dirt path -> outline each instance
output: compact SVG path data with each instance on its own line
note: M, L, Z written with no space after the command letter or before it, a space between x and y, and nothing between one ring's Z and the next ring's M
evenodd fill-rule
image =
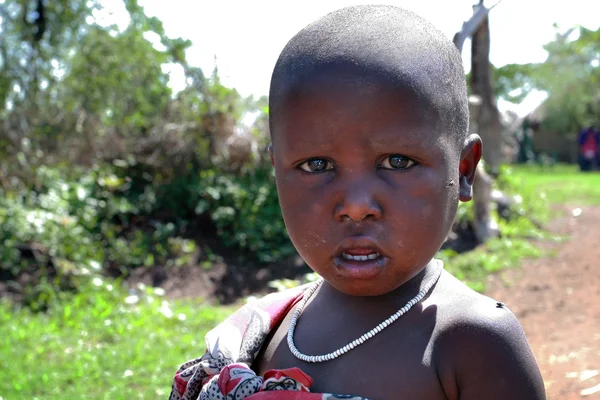
M489 278L487 294L496 299L505 302L520 319L539 364L546 384L548 399L570 400L575 399L600 399L600 207L581 207L581 214L570 208L568 217L560 218L552 224L552 231L570 235L569 240L555 247L556 252L554 256L525 263L522 268L511 270Z

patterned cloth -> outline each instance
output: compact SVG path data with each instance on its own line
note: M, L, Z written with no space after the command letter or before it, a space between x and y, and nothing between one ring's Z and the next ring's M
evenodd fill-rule
M344 395L310 393L312 378L297 368L268 371L264 377L258 376L250 368L269 333L279 324L289 311L302 297L306 286L279 293L270 294L261 299L246 305L206 335L207 350L204 356L187 362L180 367L175 376L169 400L327 400L338 399L367 400L361 397Z

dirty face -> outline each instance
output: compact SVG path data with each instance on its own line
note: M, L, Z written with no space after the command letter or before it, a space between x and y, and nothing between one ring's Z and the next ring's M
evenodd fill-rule
M463 149L454 135L444 132L436 113L414 99L410 92L372 82L315 78L287 96L281 111L273 122L274 134L273 160L279 197L285 223L295 247L310 267L341 292L357 296L375 296L393 291L424 268L441 246L452 224L456 212L460 185L459 167Z

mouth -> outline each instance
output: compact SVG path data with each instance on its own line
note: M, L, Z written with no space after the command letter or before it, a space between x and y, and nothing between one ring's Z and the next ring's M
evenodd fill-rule
M387 263L388 259L377 246L374 241L368 238L354 238L344 241L338 250L335 260L335 264L339 273L345 278L354 279L371 279L379 275Z

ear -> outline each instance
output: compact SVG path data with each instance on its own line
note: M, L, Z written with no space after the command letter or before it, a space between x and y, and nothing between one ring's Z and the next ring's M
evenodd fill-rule
M473 185L478 164L481 159L482 153L482 143L480 137L476 134L470 134L465 140L459 165L459 197L460 201L465 202L472 200L473 196Z
M274 157L273 144L271 143L268 148L269 154L271 161L273 167L274 165Z

